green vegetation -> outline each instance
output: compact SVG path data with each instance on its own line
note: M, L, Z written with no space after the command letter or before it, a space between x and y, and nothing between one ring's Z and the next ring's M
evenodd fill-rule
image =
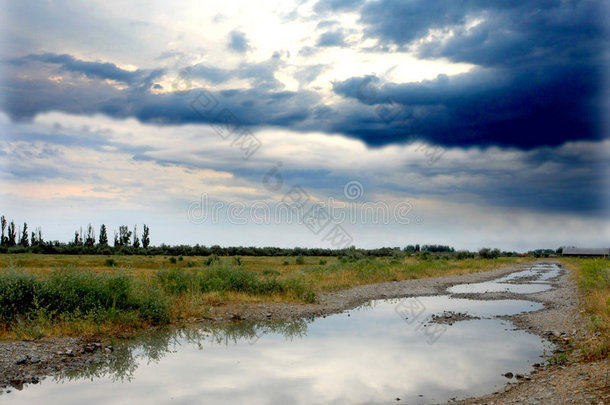
M305 285L303 279L292 277L281 281L274 277L270 278L266 277L261 279L255 272L242 269L243 268L223 264L210 269L200 270L190 270L175 268L161 271L157 273L159 283L169 294L218 292L222 294L228 292L241 292L253 295L264 295L285 294L304 301L311 302L315 301L315 293ZM268 276L274 274L262 273Z
M0 338L33 339L50 335L109 336L130 335L140 329L156 324L177 323L187 319L207 316L211 307L247 305L263 302L291 302L298 303L315 302L318 295L355 286L387 281L460 274L487 270L502 265L529 261L529 258L467 259L458 260L454 255L423 253L412 255L399 250L386 257L371 256L360 250L348 249L345 255L339 257L325 256L266 257L246 256L223 257L215 255L180 260L174 256L126 255L44 255L29 253L0 255L0 304L4 311L0 316Z
M115 323L142 321L156 324L169 322L169 305L167 299L162 295L160 290L146 286L125 274L105 274L69 269L52 271L47 277L39 277L11 269L0 272L0 323L6 328L14 327L19 324L28 323L38 324L56 320L65 321L80 318L99 324L106 322Z
M568 356L564 353L558 353L547 359L547 362L551 365L564 365L568 363Z
M37 227L28 238L28 225L24 222L22 227L17 227L12 219L9 223L4 216L0 216L0 253L28 253L70 255L157 255L175 257L169 261L183 260L183 256L202 256L211 258L205 264L212 265L220 257L246 256L291 257L305 264L305 257L347 257L348 262L355 257L394 257L405 254L410 255L440 255L449 257L468 258L475 257L477 253L464 251L456 253L453 247L447 245L425 244L408 245L404 247L385 247L373 249L358 249L351 247L338 249L318 248L288 248L244 246L228 247L194 245L196 246L182 245L171 246L164 244L153 247L150 243L150 229L145 223L140 237L136 224L131 231L127 225L121 225L114 232L113 244L109 245L108 230L105 224L101 224L97 239L94 227L90 224L75 231L71 242L50 241L44 240L41 228ZM491 259L516 256L516 252L502 252L497 249L484 248L479 251L479 257ZM541 250L534 253L539 257L542 253L546 256L555 251Z
M563 258L562 261L573 273L583 294L584 315L587 319L590 334L582 345L581 349L586 358L592 359L607 358L610 352L610 261L603 259Z

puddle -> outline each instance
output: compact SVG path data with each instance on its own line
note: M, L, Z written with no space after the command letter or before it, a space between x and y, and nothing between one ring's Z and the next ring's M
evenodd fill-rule
M43 380L40 384L27 386L22 390L0 395L0 403L23 404L41 403L50 404L129 404L136 403L159 404L171 403L248 404L349 404L432 403L486 394L501 388L508 381L501 373L529 373L544 351L550 351L550 345L538 336L517 330L511 323L495 317L540 309L542 304L521 300L478 301L440 296L393 300L378 300L350 311L310 321L299 320L290 322L236 323L210 328L190 328L160 332L117 345L115 352L108 356L106 361L81 371ZM450 325L430 324L430 316L446 311L463 312L482 319L460 321Z
M474 294L492 292L492 293L503 292L526 294L535 293L550 290L551 286L548 282L561 274L561 269L558 265L552 264L539 264L533 266L529 269L522 271L516 272L500 278L486 282L466 284L461 284L450 287L447 291L452 294Z

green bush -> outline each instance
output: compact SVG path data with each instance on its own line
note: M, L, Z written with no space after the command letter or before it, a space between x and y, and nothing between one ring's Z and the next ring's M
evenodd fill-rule
M499 257L501 253L499 249L497 249L483 248L479 250L479 255L481 258L490 259L494 259Z
M178 294L190 291L194 291L198 289L196 285L197 283L195 273L191 271L177 268L174 268L166 270L162 270L157 273L157 278L163 288L168 292L174 294Z
M219 257L215 254L211 254L204 262L204 265L209 266L216 264L218 264L220 261Z
M463 250L456 252L455 256L457 260L463 260L476 257L475 256L475 254L470 252L466 250Z
M34 277L30 275L10 271L0 275L0 321L7 323L12 321L16 315L29 312L32 309L37 287L37 283Z
M144 287L131 277L124 274L109 275L71 269L53 271L48 277L37 277L12 271L0 273L0 322L10 324L19 316L30 318L42 316L51 320L58 318L88 318L98 321L116 318L123 313L133 312L140 318L158 323L167 322L169 318L169 304L159 291L149 286Z
M308 289L300 279L293 278L287 281L280 281L274 277L280 273L275 270L267 269L263 271L263 275L272 277L266 277L262 279L254 272L226 264L224 265L214 266L208 269L196 271L176 268L159 272L157 280L166 292L172 294L179 294L189 292L242 292L257 295L270 295L278 293L286 293L305 300L315 300L315 294Z
M304 257L299 255L300 256L297 256L295 260L295 264L299 265L303 265L305 264L305 260Z
M264 269L262 272L263 275L266 276L279 276L280 274L280 272L274 269Z
M175 257L171 257L170 256L169 261L171 264L175 264L177 263L177 259Z
M117 263L116 263L114 259L110 258L108 258L104 261L104 265L110 267L116 266Z

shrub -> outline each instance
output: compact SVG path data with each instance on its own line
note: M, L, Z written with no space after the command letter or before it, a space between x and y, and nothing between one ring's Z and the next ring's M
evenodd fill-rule
M175 257L171 257L170 256L169 261L172 264L176 264L177 262L176 258Z
M262 272L263 275L268 276L279 276L280 274L280 272L274 269L264 269Z
M161 285L167 292L176 294L182 293L196 289L196 281L194 272L177 268L173 268L168 270L162 270L157 273L157 278Z
M472 258L474 258L475 254L470 252L466 250L457 251L455 256L457 260L462 260Z
M226 265L219 265L209 269L197 271L175 268L159 272L157 280L166 292L172 294L180 294L188 292L240 292L257 295L270 295L278 293L286 293L307 301L315 300L315 293L305 286L300 278L292 278L286 281L281 281L274 277L280 274L277 270L265 269L263 275L272 277L260 279L255 272L249 271L242 268Z
M479 255L481 258L490 259L494 259L498 257L499 257L500 253L499 249L494 249L492 250L488 248L483 248L479 250Z
M112 275L67 269L53 271L46 279L24 274L20 274L13 271L0 273L0 321L5 324L10 324L20 315L29 318L40 316L50 320L72 318L85 318L101 321L115 318L119 315L133 312L137 317L159 323L169 321L169 305L161 296L159 291L149 286L145 288L137 283L133 278L121 273Z
M30 310L34 301L35 293L37 286L36 280L30 275L10 271L0 276L0 320L5 323L12 321L17 314L26 313Z
M320 259L319 261L319 265L325 265L327 264L327 260L323 259Z
M116 262L115 260L111 258L107 258L104 262L104 265L110 267L116 266Z
M216 254L212 254L204 261L204 265L209 266L219 263L220 259L219 258Z
M341 263L355 262L364 259L365 256L362 252L349 249L344 255L342 255L339 259Z
M299 255L300 256L297 256L295 260L295 264L299 265L303 265L305 264L305 260L303 256Z

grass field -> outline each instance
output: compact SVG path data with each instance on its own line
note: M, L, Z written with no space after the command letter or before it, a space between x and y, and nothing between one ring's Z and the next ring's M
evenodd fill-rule
M127 335L154 324L176 323L187 318L204 316L211 306L229 302L249 303L272 302L314 302L319 294L371 283L480 272L504 265L533 261L533 258L468 259L460 260L450 257L410 257L404 256L381 258L353 257L223 257L106 256L39 255L33 254L0 254L0 317L0 338L33 339L53 335L110 336Z
M606 259L562 258L561 262L571 270L583 295L582 303L585 316L587 320L590 333L586 341L582 346L583 353L588 359L607 358L610 352L610 262Z

